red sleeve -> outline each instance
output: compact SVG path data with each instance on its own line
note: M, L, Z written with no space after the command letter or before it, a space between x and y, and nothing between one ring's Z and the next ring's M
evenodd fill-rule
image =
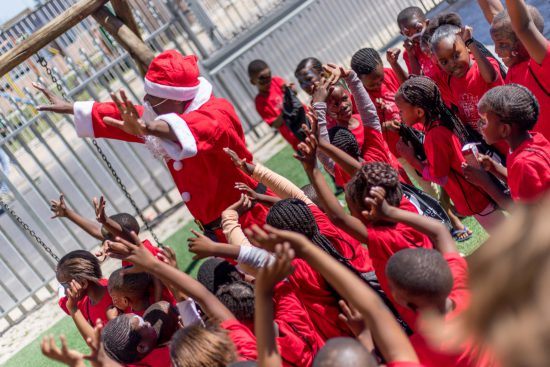
M491 57L488 57L488 59L492 65L497 75L497 79L492 83L490 85L491 88L497 86L505 85L504 84L504 80L500 72L500 66L499 62L495 59Z
M435 127L428 132L425 138L424 146L428 163L430 175L434 178L443 178L448 176L452 167L453 145L451 142L452 138L452 133L444 127Z
M391 362L386 365L388 367L424 367L424 365L414 362Z
M537 77L538 81L542 84L547 91L550 91L550 42L547 41L547 48L545 57L540 65L532 59L529 62L529 67ZM545 123L550 123L550 122L545 121Z
M390 164L392 163L389 157L389 153L387 145L381 132L367 126L364 126L364 141L362 149L363 155L363 159L367 162L382 162Z
M235 346L240 360L246 360L255 361L257 358L256 339L250 330L243 324L237 320L232 319L230 320L226 320L220 324L220 327L228 331L229 335Z
M410 61L408 55L408 51L405 49L403 52L403 59L406 65L408 73L411 74L411 70Z
M59 307L68 315L70 314L66 305L67 301L67 297L65 296L61 298L60 298L58 302Z

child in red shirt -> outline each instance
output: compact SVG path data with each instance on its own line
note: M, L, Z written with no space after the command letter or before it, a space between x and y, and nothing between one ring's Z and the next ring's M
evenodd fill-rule
M271 75L271 71L267 63L262 60L254 60L248 66L248 72L251 84L257 87L258 93L255 99L255 105L257 111L265 122L270 126L277 129L286 141L296 150L299 140L285 123L282 112L284 95L283 89L288 83L283 79L279 77Z
M504 140L510 145L506 168L485 155L480 158L483 167L490 172L507 180L513 201L533 202L539 199L550 189L550 143L541 133L531 132L537 124L543 122L538 119L539 113L539 105L533 94L526 88L517 84L510 84L505 86L495 88L485 94L479 102L479 108L481 116L482 132L487 142L496 142ZM474 181L482 186L483 182Z
M465 161L462 151L462 146L465 141L465 137L459 137L460 122L442 101L438 88L433 81L426 77L416 77L409 80L402 85L396 97L396 102L400 109L403 121L410 125L419 122L424 124L426 132L424 146L427 158L425 162L420 162L411 147L400 142L400 149L408 161L427 179L441 185L453 201L457 212L465 216L474 215L486 229L503 219L503 214L496 206L486 192L469 182L464 176L462 169L462 165Z
M490 33L495 45L495 51L509 69L505 80L506 84L515 83L527 87L534 95L541 106L538 123L534 126L534 131L541 133L546 139L550 139L550 108L546 107L550 105L550 42L543 36L544 20L537 8L526 4L522 1L516 0L510 2L511 6L494 16L491 26Z

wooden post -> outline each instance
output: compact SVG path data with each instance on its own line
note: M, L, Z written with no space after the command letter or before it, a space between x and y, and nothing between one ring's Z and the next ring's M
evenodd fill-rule
M137 24L127 0L111 0L111 4L114 10L116 16L121 19L124 24L129 27L132 32L136 34L140 38L142 38Z
M110 11L107 7L101 7L92 15L97 22L104 27L106 31L110 33L116 40L131 56L137 64L142 75L144 75L147 70L150 63L154 57L154 53L132 30L113 14Z
M49 43L80 22L85 18L96 11L109 0L82 0L69 8L46 25L31 35L24 41L0 56L0 76L4 75L29 58Z

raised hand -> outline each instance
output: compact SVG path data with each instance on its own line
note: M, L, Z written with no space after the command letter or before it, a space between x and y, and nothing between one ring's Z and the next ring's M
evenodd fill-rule
M123 367L119 363L115 362L106 355L101 339L101 335L103 328L103 324L101 319L97 319L93 332L93 336L86 339L86 342L90 350L90 354L83 357L84 359L89 361L93 367Z
M170 247L166 246L165 245L157 255L156 255L159 260L173 267L174 268L178 269L176 254L174 250Z
M397 64L398 62L399 56L401 52L402 51L398 48L391 48L387 50L386 55L386 56L388 63L393 64Z
M365 329L365 323L363 317L359 311L345 301L341 299L338 303L340 308L343 312L338 315L339 319L345 322L356 337L360 335Z
M350 75L351 71L347 69L346 70L343 66L339 66L335 64L330 63L328 64L323 65L323 70L330 75L329 80L332 84L336 83L339 79L343 78L347 78Z
M241 170L248 175L252 175L255 167L255 165L251 163L246 162L246 160L239 157L236 152L231 149L227 147L223 149L225 153L229 156L235 166Z
M107 222L107 217L105 213L105 205L106 203L103 196L101 196L99 200L95 197L92 200L96 216L96 219L99 223L104 224Z
M129 235L132 240L132 243L120 237L116 237L114 241L106 241L108 245L108 250L107 254L111 257L128 261L135 265L131 268L124 270L127 273L147 272L146 271L152 268L157 260L152 253L147 250L142 244L136 233L132 231Z
M271 290L274 286L287 277L292 273L293 269L291 262L294 258L295 254L289 243L285 243L281 244L277 244L274 249L275 255L275 261L268 265L260 269L256 276L255 286L265 290Z
M83 354L76 351L68 348L66 339L64 335L60 335L61 349L59 349L57 345L53 336L50 335L43 338L41 344L41 348L42 354L51 359L64 364L68 366L75 367L85 367L84 358Z
M298 147L300 154L294 154L294 157L301 162L304 168L307 172L313 171L316 166L317 158L317 152L318 142L316 137L311 133L303 142L299 143Z
M473 38L473 28L470 26L463 26L461 29L460 36L465 43L468 40Z
M362 212L362 215L368 220L372 222L383 219L387 218L391 209L391 207L385 199L386 191L381 187L373 187L370 191L368 196L365 198L365 202L369 208L369 209Z
M254 200L244 193L241 193L241 196L239 200L228 207L227 210L233 210L237 212L239 216L251 209L254 205ZM249 187L243 184L241 184L247 187L248 188ZM236 188L238 188L237 185L236 183Z
M399 131L401 127L400 123L396 120L392 120L394 119L383 122L382 125L383 129L386 130L398 132Z
M46 97L50 104L48 105L40 105L35 108L40 111L46 111L58 113L73 114L73 105L59 97L50 91L42 85L37 83L32 83L33 87L41 92Z
M132 135L139 136L147 135L147 128L145 122L141 119L137 110L133 104L128 99L124 91L120 90L118 97L115 93L111 93L111 98L116 105L121 115L122 121L111 117L104 117L103 120L107 125L118 128L127 133Z
M333 88L331 85L331 79L329 78L321 78L321 80L315 83L312 98L312 103L322 102L326 102L333 90Z
M194 253L193 260L197 260L209 257L215 255L215 251L220 245L210 239L206 236L194 230L190 230L196 237L188 238L188 248L190 252Z
M84 297L85 291L82 285L77 281L73 279L70 282L68 287L65 292L67 297L67 301L66 306L70 313L72 314L76 312L78 308L78 302Z
M236 184L235 182L235 188L240 191L244 194L249 197L249 199L257 200L257 195L256 191L255 191L247 185L241 182L237 182ZM243 199L242 196L241 199Z
M67 217L67 207L64 200L64 195L65 194L61 193L59 199L59 201L51 200L50 203L50 210L51 210L53 214L52 219L60 217Z

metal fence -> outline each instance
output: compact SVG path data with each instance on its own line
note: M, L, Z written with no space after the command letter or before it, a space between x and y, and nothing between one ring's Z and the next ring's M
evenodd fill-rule
M155 1L133 0L133 9L139 25L147 41L156 52L173 47L184 53L200 54L203 74L214 82L215 93L232 100L248 133L262 134L257 128L261 122L253 106L254 90L249 84L245 66L253 59L261 58L267 61L274 73L291 80L295 65L305 56L315 56L324 61L347 62L354 51L366 45L380 49L399 34L394 20L400 10L411 5L422 6L427 12L442 0L221 0ZM50 220L49 200L64 192L68 205L87 217L94 217L89 198L104 194L111 212L133 211L88 140L78 139L69 119L35 111L34 104L45 101L30 87L30 82L38 79L53 88L48 75L44 75L44 69L31 59L0 80L0 127L4 126L0 143L0 149L7 154L11 162L11 169L7 177L0 169L0 180L7 183L10 192L4 197L10 204L52 248L54 252L61 255L76 248L90 249L98 243L66 220ZM53 68L53 72L70 98L76 100L106 100L110 91L125 88L133 100L138 101L143 94L141 78L127 53L90 20L85 21L59 38L57 42L40 51ZM9 312L17 308L25 314L22 303L52 279L55 263L9 215L0 215L0 313L9 324L16 321ZM139 206L154 218L180 202L179 197L170 193L174 186L167 169L142 146L101 140L100 145ZM5 51L76 1L72 0L52 0L1 34L0 41Z

